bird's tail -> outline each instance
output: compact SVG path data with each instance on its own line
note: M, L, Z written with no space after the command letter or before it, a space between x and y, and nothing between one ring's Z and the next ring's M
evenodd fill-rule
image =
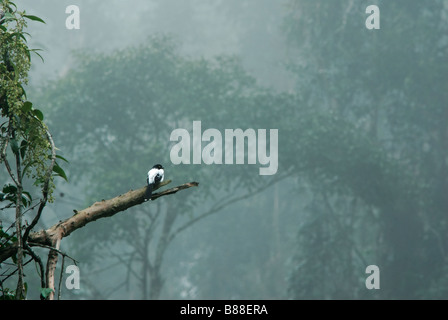
M147 189L146 187L145 197L145 201L148 201L151 197L153 188L153 184L148 184Z

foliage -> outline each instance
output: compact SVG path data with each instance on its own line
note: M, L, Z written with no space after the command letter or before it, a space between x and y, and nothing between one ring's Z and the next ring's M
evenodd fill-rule
M26 37L27 33L22 30L26 27L26 19L36 19L22 12L16 12L14 2L4 2L3 7L5 14L1 27L0 40L1 45L0 76L0 90L1 114L4 120L9 120L2 123L1 128L2 135L1 144L2 155L4 156L6 147L10 143L11 151L15 154L20 154L23 161L24 173L35 180L40 186L45 179L45 174L50 147L46 134L47 129L43 122L43 115L41 111L33 108L33 104L26 100L26 93L23 87L28 83L28 73L31 61L31 53L37 50L27 48Z
M39 55L36 49L30 49L27 44L28 33L24 31L27 26L27 20L43 22L40 18L18 11L16 6L13 2L5 0L1 2L0 9L4 16L0 21L0 89L1 132L0 139L0 163L3 167L1 172L8 175L0 195L1 207L0 232L0 249L6 250L10 247L17 246L18 250L12 261L16 268L12 273L6 272L2 274L1 287L3 298L10 298L13 291L3 286L3 281L13 276L18 269L17 278L17 288L13 295L18 299L26 298L26 285L23 281L23 272L24 258L28 255L37 262L39 258L34 253L26 242L28 234L37 223L48 199L50 202L54 187L53 176L59 176L67 178L63 169L57 164L54 144L44 120L43 112L33 107L33 103L27 100L27 96L24 88L28 82L28 74L31 63L31 53ZM37 213L29 225L23 223L23 217L37 207ZM36 191L31 189L27 190L29 182L40 189L41 199L37 200L33 199ZM15 218L11 221L9 213L15 208Z

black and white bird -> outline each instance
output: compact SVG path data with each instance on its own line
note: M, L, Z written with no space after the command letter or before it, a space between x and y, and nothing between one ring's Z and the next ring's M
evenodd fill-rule
M156 164L148 171L147 178L147 183L148 185L145 194L145 201L149 200L152 194L152 189L153 191L154 186L163 181L164 177L164 169L162 165L158 164Z

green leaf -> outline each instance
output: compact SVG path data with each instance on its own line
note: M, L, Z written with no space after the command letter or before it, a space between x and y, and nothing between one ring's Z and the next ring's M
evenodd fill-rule
M23 106L22 109L23 112L28 112L32 110L32 103L28 101L26 101Z
M3 231L3 229L0 225L0 238L2 238L9 239L10 235Z
M9 4L11 6L13 6L17 11L17 5L16 7L15 3L10 1Z
M38 17L33 15L24 15L24 17L29 19L35 21L41 22L45 24L45 21Z
M67 163L69 163L69 161L63 157L59 155L56 155L56 158L60 159L66 162Z
M25 191L23 191L23 195L26 195L28 201L31 205L32 199L33 201L31 194L29 192Z
M27 98L26 92L22 85L20 83L19 86L22 90L22 93L25 98Z
M12 150L14 154L18 154L19 150L18 144L16 140L15 139L11 139L10 142L11 150Z
M9 184L8 184L4 186L2 192L7 194L10 193L16 193L17 189L17 187L13 185Z
M22 198L22 203L24 207L28 207L31 203L32 202L32 198L29 192L23 191Z
M55 164L53 167L53 170L57 175L61 177L68 182L68 179L63 169L56 163Z
M20 147L20 154L22 158L23 159L24 159L26 152L26 150L28 146L28 141L24 139L25 140L22 140Z
M31 52L32 52L36 54L42 61L43 62L45 62L43 58L38 52L39 51L43 51L40 49L32 49L28 51ZM31 61L31 58L30 59Z
M26 50L26 54L29 61L31 61L31 55L29 50Z
M33 114L41 121L43 121L44 117L42 112L40 110L36 109L35 109L31 111L33 112Z
M41 296L45 298L46 299L49 295L50 293L54 292L54 290L49 288L40 288L40 292Z

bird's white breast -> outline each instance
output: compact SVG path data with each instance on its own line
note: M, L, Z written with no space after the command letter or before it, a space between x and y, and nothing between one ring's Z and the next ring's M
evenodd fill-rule
M161 182L163 181L164 177L164 170L162 169L153 168L149 170L148 175L148 181L150 184L155 182L154 181L156 176L159 175L162 177L160 181Z

